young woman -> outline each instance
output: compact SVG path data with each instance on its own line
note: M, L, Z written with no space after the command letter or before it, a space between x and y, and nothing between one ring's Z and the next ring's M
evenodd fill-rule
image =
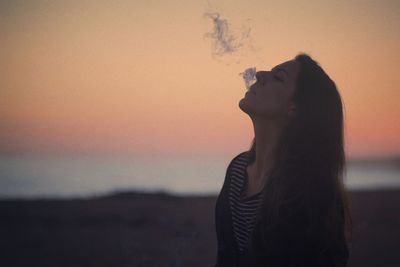
M270 71L260 71L256 73L256 81L239 103L240 109L251 117L255 135L250 149L239 154L231 161L227 169L224 184L217 199L215 210L215 219L218 248L216 267L233 266L312 267L346 266L349 255L348 241L352 234L352 222L348 196L343 183L343 173L346 169L343 134L343 117L341 97L334 83L319 65L309 55L302 53L293 59L277 65Z

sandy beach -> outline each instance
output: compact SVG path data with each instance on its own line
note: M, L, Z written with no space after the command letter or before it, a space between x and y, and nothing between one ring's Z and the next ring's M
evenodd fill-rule
M2 253L0 261L1 266L158 266L214 266L216 258L216 241L214 223L214 207L217 195L180 197L163 193L124 192L112 194L101 197L71 199L0 200L1 232L0 244ZM350 193L354 219L354 239L351 246L349 267L361 266L366 267L378 266L391 267L400 266L400 254L398 250L400 243L400 190L384 191L356 191Z

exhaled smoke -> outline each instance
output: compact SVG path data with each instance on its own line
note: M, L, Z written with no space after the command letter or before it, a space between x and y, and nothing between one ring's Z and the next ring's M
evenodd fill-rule
M255 80L256 68L254 67L250 68L247 68L243 73L239 73L243 78L245 82L246 89L249 90L250 86L252 85Z
M213 50L212 54L215 56L222 56L225 54L230 54L236 51L244 45L244 41L249 38L250 34L251 28L248 28L242 31L240 38L235 36L235 35L230 28L227 19L220 19L220 14L216 12L206 12L203 16L210 18L213 22L213 31L205 34L205 37L211 38L213 42Z
M205 12L204 16L211 19L213 23L213 31L205 34L205 37L211 38L213 42L212 45L212 55L215 56L221 57L227 54L232 54L237 51L244 46L246 41L251 39L250 35L251 29L250 27L243 30L242 29L240 34L235 34L230 27L228 21L220 18L220 14L217 12ZM244 72L238 74L243 77L245 84L247 91L250 87L255 81L256 67L247 68ZM241 37L236 37L239 35ZM251 43L249 42L249 43L251 47ZM237 63L240 61L238 59Z

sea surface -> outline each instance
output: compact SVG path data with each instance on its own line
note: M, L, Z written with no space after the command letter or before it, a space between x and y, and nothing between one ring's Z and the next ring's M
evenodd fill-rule
M180 195L187 195L194 194L199 195L218 194L223 184L227 166L234 155L222 157L197 156L173 157L160 157L108 156L90 156L86 155L78 156L64 155L36 156L0 156L0 198L40 198L88 197L123 191L165 192ZM347 189L352 190L366 190L400 188L400 170L399 165L384 163L377 164L369 163L348 164L344 181Z

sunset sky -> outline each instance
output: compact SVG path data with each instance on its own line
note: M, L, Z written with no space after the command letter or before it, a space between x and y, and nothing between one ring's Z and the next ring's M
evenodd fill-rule
M372 155L386 155L400 153L400 52L400 1L269 1L265 0L217 1L148 0L144 1L12 1L0 1L0 154L15 153L123 153L146 154L233 154L248 148L254 134L250 118L238 108L238 103L245 93L244 81L238 74L248 67L268 70L302 52L307 53L316 60L335 82L342 97L345 108L345 149L349 156ZM213 22L205 16L205 12L218 12L221 18L227 20L234 34L239 35L245 28L251 28L250 36L237 52L221 56L213 56L212 40L205 35L213 30Z

